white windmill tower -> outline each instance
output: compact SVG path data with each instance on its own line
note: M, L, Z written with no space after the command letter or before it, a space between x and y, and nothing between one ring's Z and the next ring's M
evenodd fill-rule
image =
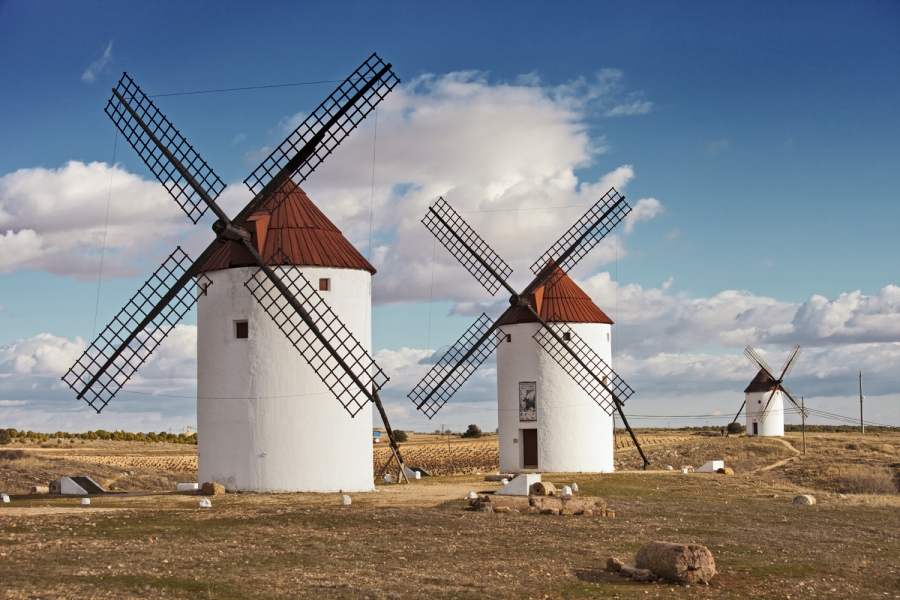
M649 464L623 412L623 404L634 391L608 366L611 358L611 321L565 273L576 264L627 215L631 208L613 188L530 267L537 277L519 294L505 280L513 271L441 197L422 222L492 295L502 287L511 293L509 308L493 323L484 313L444 355L408 396L430 419L497 347L498 410L500 465L502 471L593 472L612 472L614 451L612 413L618 411L644 461L644 468Z
M798 412L802 413L803 409L792 393L783 382L793 368L802 349L799 344L794 346L784 363L781 375L777 380L767 363L748 345L745 350L745 355L760 370L744 391L745 399L735 418L735 422L745 406L746 430L748 436L784 436L785 398L789 401Z
M217 481L230 490L277 491L346 491L372 489L371 400L378 409L402 472L402 460L377 391L388 379L370 356L370 278L374 270L298 187L399 82L390 67L374 54L334 91L245 181L255 197L232 220L215 202L225 185L127 74L123 75L105 110L114 123L195 224L209 208L219 218L212 226L217 237L195 261L178 247L62 378L99 413L198 300L198 377L199 473L201 480Z

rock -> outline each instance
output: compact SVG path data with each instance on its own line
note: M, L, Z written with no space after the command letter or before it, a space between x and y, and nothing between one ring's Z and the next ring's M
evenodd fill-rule
M513 510L519 510L530 505L529 498L520 496L494 496L490 498L490 504L496 509L499 507L507 507Z
M388 484L391 483L392 479L392 476L389 474L385 474L383 478L384 483Z
M554 494L556 490L555 486L550 482L541 481L536 483L532 485L531 490L531 494L537 496L550 496Z
M720 474L729 475L734 475L734 470L731 468L727 467L723 467L716 470L716 473Z
M507 513L511 513L511 508L507 506L500 506L498 507L491 507L493 508L493 512L503 514Z
M620 568L619 573L621 576L630 577L639 582L651 582L655 581L659 578L652 570L648 569L633 567L632 566L623 564Z
M201 498L199 502L199 507L204 508L211 508L211 501L207 498Z
M520 508L519 511L522 514L539 514L540 510L532 506L528 506L526 507Z
M84 505L90 505L91 502L89 498L82 498L81 500L81 504Z
M618 559L614 557L608 557L606 564L607 570L611 572L619 572L624 563Z
M462 510L467 511L474 511L477 509L473 506L469 505L463 507Z
M478 497L477 496L476 492L472 491L470 491L467 495L467 499L472 500L476 499Z
M560 514L560 510L555 508L547 508L549 509L544 509L540 511L540 514L551 515L552 515L556 516Z
M680 544L661 542L651 542L643 546L636 556L636 566L640 569L649 569L658 576L668 580L686 584L708 582L716 573L714 560L710 551L704 546L696 544Z
M350 506L352 503L351 497L348 495L342 495L342 505L345 506Z
M210 495L214 496L219 495L224 495L226 491L224 486L218 483L214 482L204 482L201 488L201 493L204 495Z
M611 510L606 510L603 514L603 516L610 518L615 518L615 512Z
M561 493L562 496L564 497L573 495L573 491L571 487L569 486L563 486Z
M816 499L811 495L799 495L793 499L792 505L816 505Z
M577 493L579 490L577 483L573 483L571 486L572 492Z
M666 470L671 470L669 471L673 470L673 467L671 465L667 465Z
M492 507L490 506L482 506L476 510L479 512L486 513L493 513L494 511Z
M585 516L589 517L593 516L594 512L593 511L588 509L589 510L578 511L574 513L577 515Z
M8 495L4 493L2 494L0 494L0 502L5 503L9 503L10 501L10 499Z
M565 509L560 510L560 515L569 516L571 516L575 514L573 510L567 508L563 508Z

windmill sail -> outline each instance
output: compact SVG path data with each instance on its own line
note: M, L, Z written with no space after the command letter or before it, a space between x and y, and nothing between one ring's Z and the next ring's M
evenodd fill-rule
M192 263L189 257L179 246L151 276L61 379L99 413L130 378L198 300L193 287L185 284L193 279L188 272ZM197 281L198 288L203 291L212 282L202 274Z
M208 209L208 200L202 196L215 200L226 186L222 181L165 116L156 107L125 72L120 80L107 105L105 111L119 130L160 182L165 187L195 225Z

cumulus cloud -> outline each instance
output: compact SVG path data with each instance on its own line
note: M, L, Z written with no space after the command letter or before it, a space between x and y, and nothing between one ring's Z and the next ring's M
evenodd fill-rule
M112 59L112 53L113 41L110 40L101 57L95 61L91 63L89 67L84 71L81 77L82 81L89 83L93 83L100 72L105 70L111 61Z
M31 268L80 279L95 279L99 271L100 254L104 250L104 278L135 275L161 262L160 252L170 253L176 242L190 227L190 223L160 184L154 181L147 181L118 167L96 162L88 164L72 161L57 169L33 168L19 170L0 177L0 238L0 273L7 273L20 268Z

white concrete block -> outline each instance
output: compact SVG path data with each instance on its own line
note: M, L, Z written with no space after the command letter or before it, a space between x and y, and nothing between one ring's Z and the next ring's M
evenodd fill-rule
M528 496L532 485L541 481L541 474L520 474L510 481L494 493L496 495L505 495Z
M717 469L724 468L724 461L719 460L717 461L716 460L707 462L702 466L695 472L702 473L713 473L717 471Z
M348 495L342 495L342 504L343 506L347 506L351 505L352 501L350 496Z
M82 498L81 500L81 504L84 505L90 505L91 503L90 499L88 498Z
M562 496L572 496L573 491L571 487L569 486L563 486L561 493Z
M384 483L388 484L392 482L392 477L390 474L386 474L383 479L384 481Z
M578 483L573 483L571 487L572 491L574 492L578 492L579 488L577 484Z
M199 483L178 483L176 489L178 491L193 491L199 489Z
M4 493L5 494L0 494L0 501L2 501L2 503L9 503L10 501L10 499L8 495Z
M476 499L478 497L477 496L476 492L472 491L470 491L467 495L467 499L472 500Z
M83 489L80 485L76 483L69 477L61 477L59 480L60 491L59 493L63 495L87 495L87 491Z
M204 508L211 508L211 501L207 498L201 498L199 502L199 507Z

